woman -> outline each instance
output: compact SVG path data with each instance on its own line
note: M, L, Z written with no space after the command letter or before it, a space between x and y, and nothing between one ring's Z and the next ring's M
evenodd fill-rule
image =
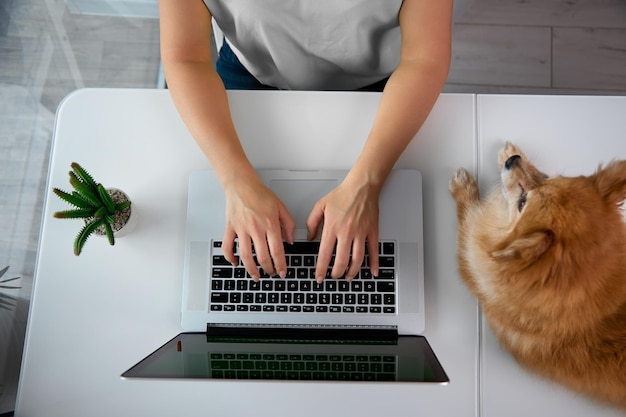
M359 272L366 247L371 254L377 253L379 193L391 169L429 114L445 82L450 62L452 0L353 0L347 1L288 0L159 0L162 59L169 89L182 118L219 177L227 198L225 243L239 240L239 255L251 277L257 281L260 276L252 251L252 245L260 266L271 275L285 276L287 269L282 241L293 242L294 221L283 203L261 182L243 150L232 122L225 88L270 88L320 90L351 90L384 88L374 123L362 151L343 182L316 204L307 220L309 239L314 239L323 221L316 273L317 282L322 282L335 250L331 277L351 279ZM212 17L224 32L226 39L216 69L211 56ZM224 244L224 253L231 263L237 262L229 244ZM370 265L373 276L378 274L378 258L372 255Z

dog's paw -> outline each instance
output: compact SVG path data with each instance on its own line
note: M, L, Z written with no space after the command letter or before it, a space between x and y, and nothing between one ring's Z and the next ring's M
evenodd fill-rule
M454 199L458 202L466 202L480 199L479 198L479 190L477 182L467 170L463 168L459 168L453 175L449 183L449 189Z
M503 168L505 163L511 156L518 155L523 159L527 159L525 155L518 147L507 141L504 146L500 151L498 155L498 166L501 171Z

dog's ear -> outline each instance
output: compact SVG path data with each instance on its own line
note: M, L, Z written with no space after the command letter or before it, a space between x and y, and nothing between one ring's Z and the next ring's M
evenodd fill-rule
M501 243L500 247L490 254L496 260L518 260L525 264L534 261L546 251L552 244L554 240L554 233L550 230L542 230L529 233L511 240L506 240Z
M605 167L600 166L597 171L592 177L595 187L605 200L611 203L618 204L622 203L626 198L626 160L620 161L613 161Z

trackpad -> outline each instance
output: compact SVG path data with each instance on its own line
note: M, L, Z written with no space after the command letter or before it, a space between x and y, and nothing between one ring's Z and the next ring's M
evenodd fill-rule
M296 229L306 229L306 221L315 203L322 197L332 190L338 185L338 181L334 179L324 180L309 180L295 179L293 180L283 179L270 180L270 187L279 198L286 205L296 224Z

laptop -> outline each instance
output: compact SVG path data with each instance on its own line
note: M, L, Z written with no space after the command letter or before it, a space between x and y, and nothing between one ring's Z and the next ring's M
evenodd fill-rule
M340 184L347 174L347 170L258 170L260 178L287 206L296 224L294 245L284 244L288 267L287 278L273 277L263 273L259 283L251 279L242 264L234 266L225 261L222 250L225 221L225 195L215 171L194 171L189 179L181 324L184 332L176 336L122 375L127 378L211 378L216 379L434 382L445 383L448 377L422 333L425 327L422 204L422 184L420 172L414 170L396 169L391 172L381 192L379 204L379 275L371 276L368 253L359 273L353 280L327 278L321 285L316 282L314 275L318 242L307 242L306 220L314 204L323 196Z

